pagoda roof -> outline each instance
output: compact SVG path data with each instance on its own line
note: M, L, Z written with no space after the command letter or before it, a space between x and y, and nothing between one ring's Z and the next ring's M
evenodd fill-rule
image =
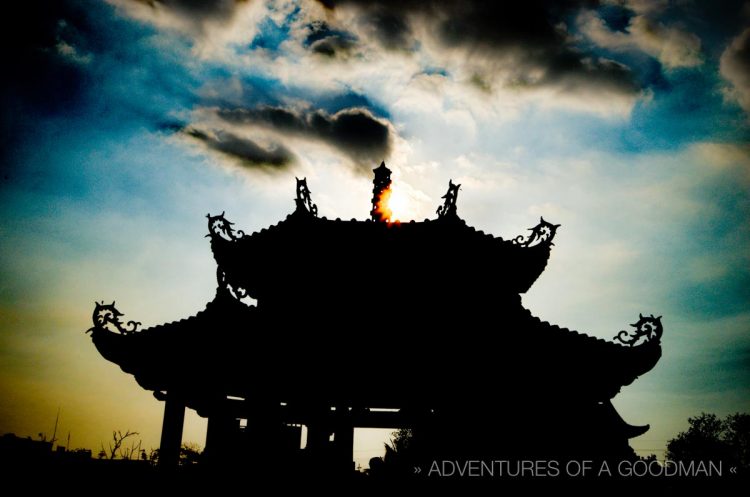
M558 393L600 402L613 398L620 389L651 369L661 357L661 325L657 318L646 318L640 328L655 328L630 344L600 339L540 320L519 305L506 309L503 321L461 330L460 340L435 339L427 343L427 338L450 334L451 319L429 323L432 329L416 331L410 340L400 339L406 331L400 325L391 328L366 326L346 332L346 323L332 323L316 332L304 326L308 318L291 312L286 316L269 315L263 308L248 306L236 299L229 291L220 289L204 310L189 318L125 334L110 322L95 319L95 326L91 329L93 342L103 356L134 376L142 387L157 392L181 392L188 406L199 410L218 395L243 397L264 392L283 402L304 402L314 399L376 407L402 407L405 402L432 406L445 402L492 396L497 391L508 395L511 390L554 398ZM385 357L383 353L395 344L400 344L395 357ZM366 380L355 380L357 368L361 368ZM432 381L446 375L449 370L450 383ZM110 307L97 304L97 309Z
M351 268L351 271L337 271L337 287L327 289L329 298L345 297L353 292L361 296L370 293L389 293L394 300L399 300L398 289L407 288L410 295L419 294L428 298L431 292L444 288L447 279L455 287L466 285L489 285L501 293L525 293L546 268L557 226L542 220L527 237L521 236L508 240L477 230L455 215L429 220L397 223L319 218L302 209L298 209L279 223L251 234L235 231L224 215L209 216L209 233L213 254L218 266L220 284L228 284L255 299L274 298L292 292L302 272L308 280L328 280L334 268ZM368 277L364 259L379 260L383 267L387 267L388 277L376 283ZM452 272L448 278L444 271L452 267ZM335 295L339 288L346 295ZM373 288L381 283L382 289Z

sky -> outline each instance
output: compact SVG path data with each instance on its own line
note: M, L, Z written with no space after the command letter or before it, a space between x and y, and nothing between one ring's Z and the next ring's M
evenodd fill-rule
M71 446L98 449L117 430L138 430L145 447L157 447L163 406L114 365L101 358L86 334L95 300L115 301L126 317L150 326L194 315L212 298L217 284L204 216L223 212L247 233L276 223L294 209L295 177L305 177L322 216L365 219L369 217L372 171L383 159L393 171L393 211L400 220L432 218L450 179L462 185L457 212L469 224L507 239L523 233L542 217L561 225L547 269L522 300L542 320L609 339L643 313L664 316L663 357L654 369L623 390L613 402L627 422L652 428L631 443L640 453L662 456L666 441L687 427L687 418L703 411L724 415L750 409L750 3L738 1L589 0L498 2L457 0L413 1L51 0L9 9L3 40L6 49L0 95L3 146L0 150L0 433L50 436L60 407L59 439L71 433ZM383 433L361 432L354 457L363 465L382 448ZM204 444L206 421L189 412L183 440ZM351 373L369 382L376 364ZM376 343L387 355L394 344Z

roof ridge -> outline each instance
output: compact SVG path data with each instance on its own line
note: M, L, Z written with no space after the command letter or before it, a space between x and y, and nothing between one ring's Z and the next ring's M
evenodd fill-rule
M253 305L247 305L237 300L229 294L228 290L217 287L215 295L213 299L207 302L204 308L189 316L177 320L169 321L145 328L137 332L138 334L171 326L177 325L198 319L202 319L209 310L221 304L222 301L229 302L230 298L232 302L233 302L243 306L248 309L257 309L257 306Z
M599 342L623 348L630 348L610 340L608 340L582 332L557 325L544 320L532 314L529 310L524 308L528 314L530 318L538 323L546 326L552 329L558 330L568 334L572 335L594 342Z

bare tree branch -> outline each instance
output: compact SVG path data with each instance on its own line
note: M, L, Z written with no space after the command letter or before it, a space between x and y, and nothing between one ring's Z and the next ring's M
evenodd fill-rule
M128 456L124 455L120 449L124 441L129 437L139 435L139 432L132 432L127 430L125 434L118 430L119 431L113 431L113 442L109 444L109 459L114 459L119 451L121 452L121 458L129 458L129 453Z

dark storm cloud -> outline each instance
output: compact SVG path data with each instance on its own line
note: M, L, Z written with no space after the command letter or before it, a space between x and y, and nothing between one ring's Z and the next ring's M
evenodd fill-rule
M368 20L374 32L375 37L383 47L393 50L398 49L411 50L414 46L414 40L410 26L404 17L391 11L390 9L373 5L368 13Z
M465 49L469 57L478 56L507 63L499 66L513 66L510 71L515 74L510 82L515 86L567 85L576 84L586 87L598 86L627 95L635 95L640 89L632 74L625 66L600 59L573 47L565 29L566 21L580 9L597 6L595 1L552 1L536 0L521 2L494 2L455 0L426 1L406 0L318 0L334 12L341 7L354 8L361 22L385 49L413 50L419 43L414 38L416 25L427 26L426 33L445 49Z
M208 148L221 153L248 166L272 166L280 168L295 162L295 154L281 142L286 138L299 137L324 143L348 156L358 165L367 165L388 158L392 142L391 127L384 120L374 117L368 110L361 108L350 108L331 114L319 109L299 111L277 106L260 106L252 108L218 109L215 114L226 123L226 127L219 125L207 130L197 125L185 125L178 123L163 123L159 129L172 133L182 133L198 141ZM248 138L241 137L231 130L241 126L257 126L274 132L280 140L268 147L264 147Z
M605 88L621 94L635 94L640 90L640 86L636 81L631 71L627 66L611 60L588 58L577 52L562 49L549 51L542 60L537 60L545 69L543 77L534 83L538 85L554 85L573 91L575 86Z
M229 123L255 125L271 129L282 134L299 136L324 142L341 151L361 164L385 159L389 155L392 140L390 128L386 122L373 116L368 110L361 108L348 108L331 115L321 110L298 111L281 107L262 106L254 108L224 109L218 111L217 115Z
M583 0L558 1L552 0L535 0L512 2L499 2L476 0L318 0L321 4L334 11L340 6L353 7L359 10L363 20L379 31L379 39L394 46L409 39L414 21L426 21L437 29L435 33L447 45L457 44L482 46L491 50L497 50L507 46L521 43L535 47L542 47L562 41L557 28L558 23L565 21L565 16L579 8L596 6L599 2Z
M249 139L240 137L224 130L204 131L192 127L188 127L181 130L184 134L197 140L210 149L221 153L235 160L248 167L257 167L270 166L274 168L282 168L294 162L294 154L283 145L276 143L267 148L263 147Z
M391 49L404 48L412 44L411 30L402 15L390 13L388 9L376 4L368 6L364 17L365 23L369 25L368 33L378 40L382 46ZM331 38L342 41L348 45L355 46L357 40L356 36L350 32L331 28L326 21L316 20L307 26L309 33L305 41L305 46L311 47L320 40Z

